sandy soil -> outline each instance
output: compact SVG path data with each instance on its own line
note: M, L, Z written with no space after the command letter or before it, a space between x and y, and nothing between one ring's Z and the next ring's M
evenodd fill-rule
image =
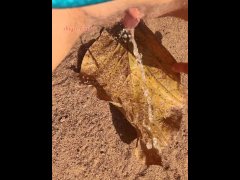
M57 68L53 73L52 80L52 96L53 100L52 107L52 164L53 172L52 177L54 180L93 179L102 179L106 180L119 179L127 179L131 180L136 179L156 180L154 179L167 180L184 180L188 179L188 137L187 114L185 111L180 130L174 143L169 146L162 154L162 166L152 165L148 167L136 158L134 154L134 149L136 145L136 133L134 129L115 107L111 106L107 102L97 99L96 94L96 90L93 86L85 84L80 81L78 70L76 67L83 54L84 47L79 39L65 59ZM188 25L187 21L171 17L165 17L163 18L145 19L144 21L162 43L179 62L182 61L187 62L188 56ZM91 29L91 33L87 33L83 35L83 42L86 42L98 35L97 30ZM187 88L187 76L183 76L183 83Z

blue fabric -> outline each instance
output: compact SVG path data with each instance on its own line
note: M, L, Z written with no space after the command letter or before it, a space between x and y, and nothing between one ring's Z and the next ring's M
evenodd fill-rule
M111 0L52 0L52 8L70 8L84 6L94 4L110 1Z

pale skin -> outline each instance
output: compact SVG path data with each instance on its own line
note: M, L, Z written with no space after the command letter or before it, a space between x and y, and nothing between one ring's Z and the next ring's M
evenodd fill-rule
M64 58L80 35L89 27L97 22L100 22L109 18L120 11L123 11L125 15L123 17L123 23L126 28L131 29L136 27L140 20L144 15L138 8L127 8L142 5L144 8L144 3L156 3L157 7L162 7L161 13L160 11L159 16L176 16L188 21L187 12L187 0L147 0L138 0L137 3L133 0L116 0L109 3L105 3L87 7L68 9L62 9L58 10L54 9L52 11L52 72ZM188 63L177 63L173 65L173 71L179 72L188 73ZM77 29L73 30L68 27L78 27ZM124 9L128 9L125 12Z

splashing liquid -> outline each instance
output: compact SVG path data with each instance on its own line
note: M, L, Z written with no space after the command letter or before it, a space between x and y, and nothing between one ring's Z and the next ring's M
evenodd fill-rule
M129 30L130 35L131 33L130 41L132 42L133 46L133 53L138 63L141 73L142 79L144 83L144 87L143 85L142 87L144 94L145 97L147 101L148 109L148 117L150 122L154 121L153 120L153 113L151 103L152 100L151 99L148 87L146 85L146 77L144 68L142 60L142 54L138 52L137 44L134 37L134 29L130 29L132 30Z

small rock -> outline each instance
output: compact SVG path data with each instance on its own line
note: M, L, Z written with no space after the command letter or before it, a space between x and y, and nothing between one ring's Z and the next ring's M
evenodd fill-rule
M63 116L61 119L60 119L61 124L62 123L66 120Z
M101 149L100 152L102 154L106 152L106 150L105 149Z

